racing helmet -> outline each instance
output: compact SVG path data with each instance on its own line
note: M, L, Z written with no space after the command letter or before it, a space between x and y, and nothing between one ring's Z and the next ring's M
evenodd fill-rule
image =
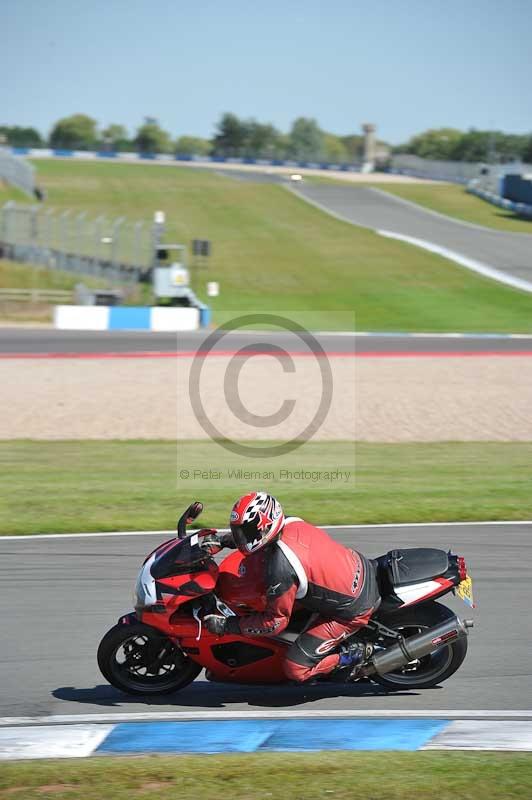
M274 540L281 532L285 522L282 506L274 497L264 492L252 492L238 499L233 507L230 517L230 526L236 547L245 555L263 548Z

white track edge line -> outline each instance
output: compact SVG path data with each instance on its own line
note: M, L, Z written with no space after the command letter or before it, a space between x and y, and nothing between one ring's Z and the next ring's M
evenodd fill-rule
M426 250L433 253L441 256L483 276L525 292L532 293L532 282L516 277L484 263L468 257L445 247L428 241L411 236L380 229L375 232L384 237L401 241Z
M334 330L314 330L309 332L316 336L353 337L398 338L398 339L415 337L440 339L456 337L458 338L501 339L515 338L520 339L532 339L532 334L520 333L501 333L487 331L483 332L420 332L398 331L372 331L346 330L342 331ZM240 336L250 333L257 335L277 333L282 335L282 331L273 331L253 329L248 331L238 330L225 331L226 336ZM43 328L34 328L26 326L7 327L0 321L0 334L3 332L16 330L42 332ZM131 330L126 332L136 337L144 336L148 333L158 336L166 336L165 332L151 331L139 331ZM120 331L100 331L95 333L109 334L121 333ZM187 333L198 334L198 339L204 338L204 334L198 331ZM49 327L44 330L51 331L56 329Z
M319 526L329 530L354 529L374 529L439 527L496 526L532 525L532 520L489 520L483 521L472 521L426 522L409 523L353 524L325 525ZM53 534L11 535L0 536L0 544L9 541L31 540L80 538L142 536L156 535L167 536L175 535L175 530L160 530L146 531L120 531L98 532L59 533ZM220 532L229 532L230 528L216 528ZM190 529L191 532L197 529Z
M394 194L391 192L376 186L365 186L366 189L384 196L389 199L402 205L408 206L418 211L438 218L446 222L458 225L485 233L507 235L520 237L526 237L531 235L526 231L507 231L469 222L434 210L413 201Z
M0 727L14 727L30 725L48 725L133 722L138 721L220 720L235 719L278 719L309 718L344 718L417 719L432 718L453 720L458 719L532 719L532 711L502 710L422 710L418 711L406 710L311 710L233 711L229 709L224 711L156 712L83 714L16 717L0 717Z

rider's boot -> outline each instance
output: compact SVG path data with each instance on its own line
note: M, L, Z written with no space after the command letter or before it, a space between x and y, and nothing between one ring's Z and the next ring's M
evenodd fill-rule
M356 678L357 669L359 665L366 661L372 655L373 647L370 643L355 641L343 646L340 651L340 659L335 671L341 671L346 675L347 681Z

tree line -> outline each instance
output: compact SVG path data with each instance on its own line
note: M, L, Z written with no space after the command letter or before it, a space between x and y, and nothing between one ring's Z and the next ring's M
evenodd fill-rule
M431 129L413 137L406 143L394 148L394 153L406 153L429 159L471 162L504 163L517 160L532 164L532 134L517 135L504 133L500 131L486 131L471 129L465 132L452 128Z
M159 125L157 119L146 116L132 137L122 124L111 124L100 130L96 120L84 114L75 114L58 120L46 139L34 128L0 126L0 131L10 146L38 148L47 146L54 149L93 150L120 152L132 151L146 153L178 153L184 155L210 155L228 157L245 157L326 161L342 163L359 161L363 158L364 141L362 135L337 136L322 130L314 119L301 117L295 120L289 132L285 134L269 123L261 123L254 119L240 119L236 114L224 113L218 122L212 139L208 139L190 135L183 135L175 139Z
M364 137L359 134L340 136L322 130L315 119L303 117L296 118L288 133L281 132L275 126L252 119L242 119L232 113L224 113L217 124L212 138L208 139L190 135L184 135L174 138L160 126L156 118L146 117L132 137L122 124L111 124L101 130L96 120L84 114L75 114L58 120L53 127L48 138L44 138L34 127L0 126L0 133L9 145L17 147L50 147L56 149L93 150L120 152L163 153L187 155L324 161L336 163L361 162L364 152ZM493 163L521 160L532 164L532 134L519 135L472 129L465 132L451 127L428 130L413 137L408 142L388 149L393 153L406 153L437 160L476 161ZM383 147L387 149L386 143L380 142Z

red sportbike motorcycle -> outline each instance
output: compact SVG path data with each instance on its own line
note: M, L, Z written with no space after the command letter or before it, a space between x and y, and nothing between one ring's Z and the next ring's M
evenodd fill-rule
M296 609L286 630L276 637L211 634L202 623L203 617L212 612L228 616L264 610L267 598L262 575L253 573L249 563L239 551L233 552L217 564L212 555L214 540L212 531L201 531L187 535L186 526L195 520L204 507L194 502L178 521L178 536L158 546L145 560L139 574L135 591L135 611L124 616L105 634L98 648L98 664L103 675L113 686L129 694L156 695L175 692L190 684L204 668L209 681L263 684L280 684L286 682L282 667L284 652L309 623L313 614L302 606ZM383 602L367 626L353 635L373 645L372 655L358 668L356 679L370 679L390 689L423 689L442 683L460 667L467 652L467 629L474 624L469 620L461 620L448 608L434 600L453 591L473 607L472 584L463 558L436 548L394 549L374 561ZM338 673L320 680L342 680Z

